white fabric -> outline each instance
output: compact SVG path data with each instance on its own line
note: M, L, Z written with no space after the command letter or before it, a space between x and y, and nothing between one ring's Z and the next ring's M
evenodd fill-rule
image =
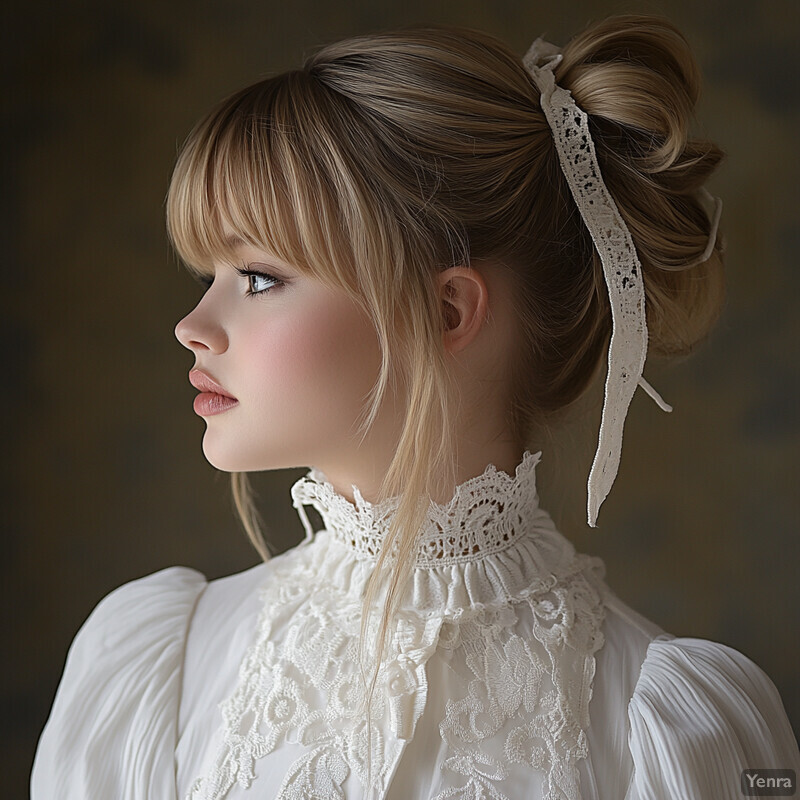
M177 741L177 717L180 698L185 635L197 596L206 585L202 575L186 568L171 568L122 586L106 597L88 618L72 643L48 723L38 745L31 786L32 797L41 800L65 799L142 800L146 798L170 798L174 796L174 752Z
M319 508L326 526L292 551L243 573L208 583L192 569L172 568L120 587L99 605L76 638L34 764L31 800L133 798L259 800L270 798L366 799L367 774L373 777L373 797L394 800L453 798L519 799L740 797L739 776L744 767L800 768L800 756L776 688L755 664L721 644L668 636L621 603L603 583L601 561L577 554L538 505L535 488L536 455L527 453L513 477L492 468L462 485L449 506L432 506L414 575L394 626L378 685L371 723L371 766L367 767L367 731L360 701L364 695L354 666L362 591L392 512L392 503L373 507L357 494L354 508L314 470L292 487L295 504L310 503Z

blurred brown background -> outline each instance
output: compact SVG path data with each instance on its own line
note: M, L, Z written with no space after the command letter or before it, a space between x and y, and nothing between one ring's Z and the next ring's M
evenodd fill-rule
M2 312L3 525L2 552L5 640L2 722L4 797L24 797L35 743L49 710L70 641L97 601L121 583L169 565L184 564L216 577L249 567L257 561L232 515L227 478L204 462L200 445L205 423L191 412L194 392L186 378L194 358L173 339L173 327L200 294L170 255L163 228L163 200L177 147L195 120L222 96L271 72L296 66L317 45L355 33L424 20L463 24L493 32L522 53L538 34L560 44L592 18L616 12L664 13L682 28L694 46L706 79L698 118L730 155L711 188L724 198L729 251L729 298L722 322L704 349L682 365L648 365L647 376L676 410L665 416L640 392L632 405L619 479L594 532L584 525L585 483L592 456L599 404L590 402L585 421L564 430L543 460L542 494L564 529L583 549L606 559L609 583L623 599L673 633L720 640L742 651L764 668L779 688L796 730L800 724L798 534L798 288L798 14L793 0L619 2L576 0L568 4L475 0L346 0L342 3L223 0L43 3L14 1L4 11ZM301 531L287 492L302 470L258 477L264 513L279 549L298 539Z

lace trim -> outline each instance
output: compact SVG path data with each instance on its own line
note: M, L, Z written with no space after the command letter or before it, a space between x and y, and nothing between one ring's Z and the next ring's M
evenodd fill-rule
M428 698L426 663L436 647L459 655L451 660L451 692L439 730L446 749L437 799L473 797L506 800L501 783L520 769L526 783L540 777L544 800L580 800L578 761L587 755L586 734L596 651L602 644L603 592L594 572L595 559L577 557L572 573L516 604L476 610L472 615L447 621L402 613L397 620L379 676L371 718L371 773L376 797L383 797L407 740L411 739ZM282 563L261 595L263 608L256 639L241 663L238 686L222 707L223 739L211 770L193 784L185 800L221 800L235 783L244 790L254 783L256 762L286 744L302 745L306 750L288 768L275 800L344 800L347 779L355 778L363 789L368 785L367 725L361 702L365 692L356 665L360 604L320 583L307 550ZM467 687L459 697L458 684Z
M425 524L420 534L416 565L422 568L464 563L499 553L513 546L526 534L537 515L538 499L535 484L535 467L540 462L541 453L532 454L527 450L513 477L490 464L482 474L459 485L447 506L431 502ZM303 505L311 505L319 511L327 528L335 539L353 551L359 559L375 560L379 554L398 502L397 497L375 505L365 500L357 487L353 486L355 506L337 492L320 471L313 469L292 487L293 504L298 511L309 538L313 538L313 532L303 509Z

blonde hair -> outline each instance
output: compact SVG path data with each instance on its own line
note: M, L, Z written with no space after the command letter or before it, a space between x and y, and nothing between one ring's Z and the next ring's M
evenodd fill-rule
M248 242L349 293L373 320L383 354L380 374L358 428L366 436L386 391L404 392L405 416L397 449L377 499L399 496L401 501L366 592L361 635L381 589L386 591L375 654L372 688L392 615L413 568L416 538L431 498L453 488L457 457L453 426L459 402L442 346L444 323L435 280L440 269L483 261L504 265L512 276L518 331L515 352L509 354L512 391L507 423L520 443L581 395L596 373L610 334L610 313L601 264L564 180L536 89L519 56L490 36L470 30L429 26L349 39L323 48L299 69L258 82L223 101L193 129L178 157L167 201L168 233L188 268L203 274L231 256L222 231L226 225ZM699 85L697 68L685 39L668 21L654 17L618 16L591 25L566 45L555 77L588 115L603 176L631 231L644 270L651 352L672 355L689 352L706 334L720 309L722 293L721 244L703 264L681 271L704 252L711 227L698 193L723 155L714 144L689 135ZM255 547L267 558L245 475L231 476L238 513Z

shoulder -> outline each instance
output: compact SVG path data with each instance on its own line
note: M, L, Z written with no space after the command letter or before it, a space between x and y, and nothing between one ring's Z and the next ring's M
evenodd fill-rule
M186 628L198 598L208 585L205 577L195 570L184 567L170 567L127 583L115 589L99 602L84 623L73 641L67 657L62 685L66 676L75 676L89 670L96 674L100 669L125 671L126 665L143 668L150 663L146 656L169 652L177 657L180 653ZM158 659L159 666L165 666L163 659ZM131 656L137 656L132 663Z
M120 622L128 623L124 632L127 638L132 632L153 632L146 624L154 621L177 622L189 616L199 595L204 591L208 583L204 575L189 567L173 566L128 582L113 590L101 600L89 616L76 637L73 646L83 639L101 631L115 639L114 630L120 635Z
M740 775L745 768L800 768L800 756L795 738L777 689L764 671L745 655L723 644L696 638L676 638L665 635L654 639L649 645L628 708L630 727L629 747L635 765L630 799L669 796L735 798L741 796Z
M198 598L208 585L204 576L195 570L176 566L131 581L115 589L100 601L83 624L74 639L66 659L65 676L74 675L86 668L94 669L122 667L132 654L143 654L142 648L159 650L179 646ZM59 687L60 694L68 687Z
M249 643L262 610L261 590L274 584L276 567L290 560L293 555L290 551L241 572L213 580L206 584L195 605L187 636L186 670L191 673L196 661L206 673L225 652L243 647L246 639Z
M38 745L31 781L32 800L51 797L80 798L128 797L129 786L136 785L140 796L171 798L173 740L186 632L197 601L208 584L200 572L184 567L172 567L127 583L111 592L93 610L72 642L49 718Z
M740 775L744 768L798 768L800 762L797 744L776 687L754 662L729 646L701 639L674 637L626 605L608 589L604 602L603 645L596 655L596 673L590 707L589 737L591 768L599 785L614 788L608 794L632 800L673 797L692 798L740 798Z

